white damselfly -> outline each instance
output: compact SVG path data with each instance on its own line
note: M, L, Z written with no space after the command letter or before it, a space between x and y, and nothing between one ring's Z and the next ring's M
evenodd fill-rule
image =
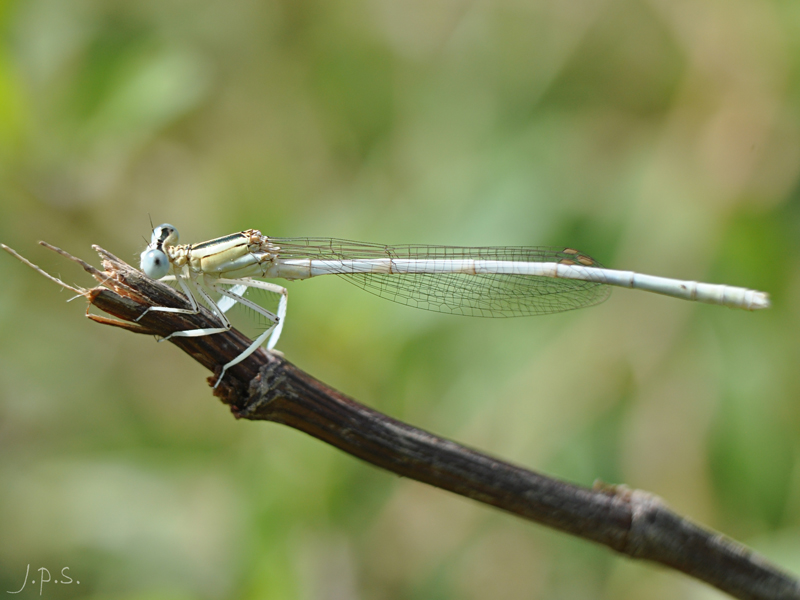
M608 297L611 285L639 289L679 298L751 310L770 307L768 293L738 287L679 280L605 268L592 258L572 248L532 247L463 247L412 245L392 246L327 238L270 238L255 230L247 230L197 244L178 244L178 230L167 223L154 228L149 246L141 255L141 269L152 278L176 281L189 299L190 309L151 307L138 318L151 311L197 314L201 298L222 321L219 327L178 331L167 337L195 337L224 332L232 328L225 314L236 302L264 316L271 325L239 356L223 366L217 385L228 368L240 363L265 342L268 349L275 348L285 321L288 291L283 287L253 278L305 279L319 275L336 274L367 291L395 302L427 310L461 315L491 317L513 317L555 313L598 304ZM256 288L279 295L277 315L243 296L248 288ZM215 301L208 290L220 295Z

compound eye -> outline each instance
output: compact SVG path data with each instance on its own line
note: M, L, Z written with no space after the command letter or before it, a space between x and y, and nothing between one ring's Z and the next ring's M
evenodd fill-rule
M141 255L140 268L146 275L153 279L159 279L167 275L170 265L167 255L162 250L156 249L147 249Z
M166 243L168 246L177 244L179 237L178 230L173 226L167 223L160 225L154 229L151 238L151 245L160 247Z

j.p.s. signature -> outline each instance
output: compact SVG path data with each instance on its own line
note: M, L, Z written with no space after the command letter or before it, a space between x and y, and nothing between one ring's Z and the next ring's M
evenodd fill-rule
M41 567L38 569L39 575L39 595L42 596L44 585L47 583L62 584L68 585L73 584L79 585L80 581L72 579L66 572L69 571L69 567L62 567L61 572L60 579L52 579L50 571L46 567ZM28 582L28 577L30 573L30 564L27 564L26 573L21 588L15 591L6 591L10 594L18 594L24 590ZM32 578L30 582L34 586L36 584L36 580Z

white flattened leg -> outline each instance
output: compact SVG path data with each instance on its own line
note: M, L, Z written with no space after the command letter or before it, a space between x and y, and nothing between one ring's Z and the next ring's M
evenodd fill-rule
M225 332L230 330L230 327L218 327L216 328L201 328L189 330L176 331L169 335L158 340L158 342L163 342L175 337L200 337Z
M270 334L275 329L276 325L273 325L256 338L251 345L234 359L223 366L219 376L213 388L216 389L228 369L243 361L256 351L264 342Z
M197 302L194 296L184 282L184 276L167 275L159 280L162 281L177 281L181 287L191 306L191 309L185 309L169 307L152 306L147 308L144 312L133 321L137 322L145 316L149 311L158 312L162 312L182 314L198 314L199 310Z
M168 275L161 279L167 281L177 281L191 305L190 309L154 306L148 308L135 319L136 323L150 311L183 314L200 314L199 305L195 297L195 293L201 295L208 303L211 309L222 320L223 326L214 328L201 328L190 330L177 331L159 340L160 343L174 337L199 337L224 332L230 330L230 324L216 304L202 289L197 287L191 279L186 276Z
M227 312L237 301L232 298L227 296L223 296L217 303L217 305L222 312ZM235 295L242 296L246 290L247 286L239 284L232 287L229 291Z
M203 289L199 287L190 279L177 278L179 283L195 308L194 312L183 309L175 309L190 314L195 314L199 313L199 306L194 296L194 292L201 296L207 303L209 307L220 319L222 323L222 327L212 328L205 328L177 331L159 340L159 342L167 341L173 337L198 337L220 333L230 330L231 326L223 311L218 308L216 303Z
M214 387L218 386L227 370L244 360L252 354L269 338L267 348L271 350L275 344L282 328L286 310L287 291L282 287L264 282L247 279L237 280L219 278L214 283L206 282L208 286L224 296L223 300L227 298L233 303L239 303L251 309L272 321L273 325L261 334L241 353L234 359L224 365ZM248 287L253 287L276 293L281 295L277 316L249 299L245 298L240 293ZM232 284L235 286L229 290L223 288L218 284Z
M276 284L252 279L232 279L218 278L217 283L235 285L235 287L226 291L237 293L235 290L240 286L260 289L280 295L279 303L277 311L277 322L267 345L267 350L272 350L278 342L284 325L287 310L288 296L288 290L285 288ZM262 314L265 309L259 306L259 309L253 309Z
M191 286L192 290L204 299L213 313L217 315L227 329L230 329L231 325L224 313L225 312L218 307L217 303L203 288L199 286L192 280L187 280L187 283Z

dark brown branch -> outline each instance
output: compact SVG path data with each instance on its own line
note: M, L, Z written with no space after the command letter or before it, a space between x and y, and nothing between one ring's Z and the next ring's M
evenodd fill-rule
M800 583L739 543L696 525L670 510L660 498L642 491L597 482L592 490L550 478L490 457L393 419L363 405L329 387L284 359L279 353L260 350L228 372L215 392L238 418L275 421L294 427L368 462L402 476L440 487L542 524L602 544L630 557L652 561L682 571L738 598L753 600L800 599ZM178 330L218 326L208 310L195 316L151 311L138 322L134 322L149 305L187 307L187 301L170 287L150 279L101 248L94 247L103 260L102 272L54 247L42 244L77 262L102 285L90 290L72 288L115 319L89 314L90 319L141 333L163 336ZM230 361L249 345L249 340L235 329L227 333L195 338L169 339L210 370L219 372L220 365ZM27 263L62 286L69 286Z

